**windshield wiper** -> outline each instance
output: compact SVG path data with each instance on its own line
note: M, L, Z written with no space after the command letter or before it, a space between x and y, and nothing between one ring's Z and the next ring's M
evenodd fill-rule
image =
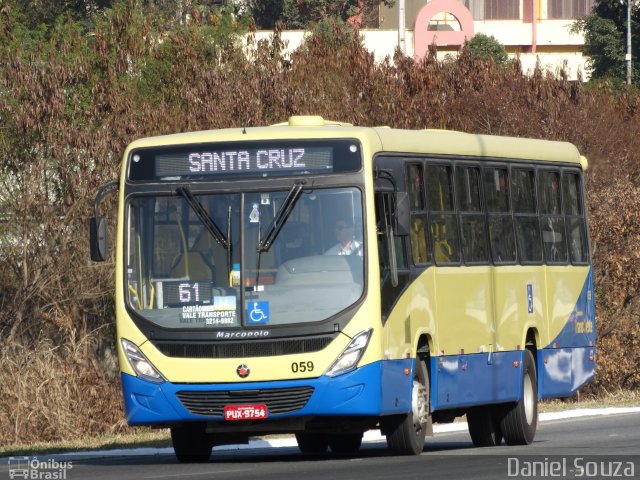
M214 239L226 250L230 252L230 242L215 223L201 203L193 194L189 188L190 187L177 187L176 192L184 198Z
M267 228L264 238L258 241L257 250L260 253L267 252L273 243L296 204L303 190L305 181L298 183L294 183L283 203L270 224Z

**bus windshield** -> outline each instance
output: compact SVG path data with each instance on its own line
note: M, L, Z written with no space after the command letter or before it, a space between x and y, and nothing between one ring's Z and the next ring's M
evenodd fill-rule
M327 188L323 189L304 189L294 202L287 201L291 190L249 193L215 194L184 194L134 197L127 205L127 304L146 320L163 328L178 329L218 329L320 322L328 319L356 302L364 291L364 253L361 191L355 188ZM291 210L285 215L278 215L284 205ZM281 224L274 227L274 217ZM269 231L271 240L264 243Z

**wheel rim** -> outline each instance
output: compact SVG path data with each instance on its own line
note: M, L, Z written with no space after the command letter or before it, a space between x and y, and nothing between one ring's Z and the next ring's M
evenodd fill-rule
M421 430L423 425L427 422L428 413L427 396L426 398L427 392L426 387L420 383L417 379L414 378L412 392L412 412L417 431Z
M534 414L534 409L535 403L534 398L533 387L531 379L529 375L526 375L524 379L523 392L524 409L527 423L528 425L532 425Z

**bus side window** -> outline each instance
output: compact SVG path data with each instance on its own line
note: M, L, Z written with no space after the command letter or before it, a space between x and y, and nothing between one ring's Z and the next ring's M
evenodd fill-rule
M561 203L560 180L560 175L559 171L543 170L539 172L538 181L538 186L539 196L541 200L541 225L544 255L547 263L566 263L568 259L565 230L565 219L562 214Z
M565 171L563 174L563 192L565 219L567 230L570 257L573 264L586 264L589 259L586 228L586 223L584 219L584 211L582 199L582 191L580 177L578 173Z
M391 259L390 254L392 249L389 243L388 233L391 231L393 223L392 218L393 213L392 208L393 203L389 194L376 194L376 226L378 242L379 262L381 274L384 280L385 272L389 272L391 265ZM408 267L403 238L394 233L393 238L393 244L395 252L395 262L398 269L405 269Z
M538 263L542 262L542 250L540 238L540 226L536 208L536 200L535 177L534 170L530 169L515 168L512 170L511 183L511 189L516 231L516 237L520 260L525 263Z
M484 169L483 175L484 193L486 205L488 211L489 235L493 262L499 264L516 262L516 254L513 221L509 204L509 190L508 171L506 167L492 167Z
M465 263L484 263L488 261L489 255L487 246L486 217L481 205L480 194L480 175L478 167L464 166L458 166L455 171L456 191L460 216L461 238L463 255Z
M406 169L407 177L407 189L409 194L411 213L411 223L410 236L412 259L415 265L425 264L430 260L429 257L427 243L427 226L424 193L424 185L422 171L422 166L419 164L408 164Z
M429 213L429 229L434 251L434 258L437 264L458 263L460 258L459 238L457 220L454 209L451 168L445 165L427 165L426 172L427 194L427 205Z

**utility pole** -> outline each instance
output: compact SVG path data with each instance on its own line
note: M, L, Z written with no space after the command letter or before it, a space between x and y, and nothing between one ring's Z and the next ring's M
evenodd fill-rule
M631 37L631 6L632 0L627 0L627 51L625 57L626 65L627 81L627 85L631 85L632 81L632 60Z
M406 42L405 35L406 31L405 20L405 0L398 0L398 47L403 55L407 54L406 53Z

